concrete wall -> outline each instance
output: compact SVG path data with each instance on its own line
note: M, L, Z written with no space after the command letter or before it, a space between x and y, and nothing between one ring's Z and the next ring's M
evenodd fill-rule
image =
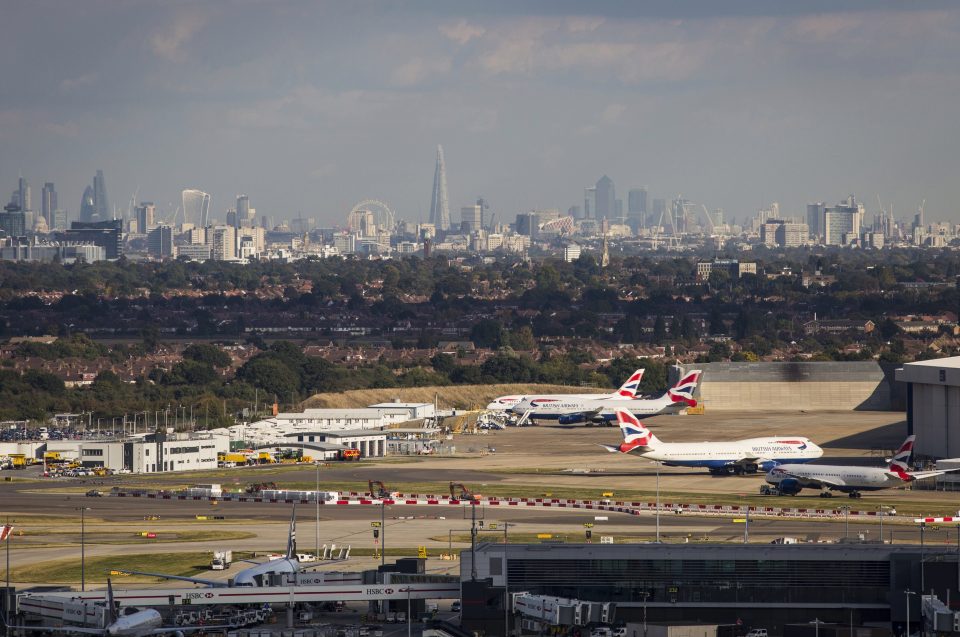
M876 362L733 363L708 363L683 365L683 371L700 368L704 371L700 386L698 398L708 411L719 410L760 411L887 410L891 409L892 382Z

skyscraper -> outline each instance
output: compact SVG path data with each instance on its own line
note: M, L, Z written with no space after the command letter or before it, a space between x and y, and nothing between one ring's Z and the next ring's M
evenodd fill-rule
M137 231L141 234L147 234L149 230L155 226L156 205L152 202L140 202L140 204L135 210L137 225Z
M435 225L438 230L444 232L448 231L450 227L450 218L444 156L442 146L438 144L435 174L432 193L430 215L430 223Z
M627 215L629 223L636 228L645 226L647 214L647 190L645 187L638 189L631 189L628 193L628 211Z
M596 212L594 216L597 219L608 219L613 220L616 216L616 200L614 183L607 175L600 178L596 184Z
M194 189L186 189L182 191L182 202L184 213L184 223L191 223L199 227L206 227L209 223L210 194Z
M94 218L96 214L94 191L92 187L88 185L85 189L82 197L80 209L80 221L85 223L94 221Z
M242 194L237 196L236 205L236 214L235 227L253 227L253 214L255 214L250 206L249 196Z
M26 213L33 210L31 189L27 180L21 176L18 180L18 187L15 193L16 197L15 203L20 207L20 210Z
M482 202L475 205L467 206L461 208L461 233L468 234L482 228L482 221L483 211Z
M97 171L93 181L93 192L96 221L105 221L113 218L109 207L104 177L102 169Z
M57 194L53 182L46 182L43 187L42 191L41 208L41 213L51 228L55 226L55 212L58 208Z

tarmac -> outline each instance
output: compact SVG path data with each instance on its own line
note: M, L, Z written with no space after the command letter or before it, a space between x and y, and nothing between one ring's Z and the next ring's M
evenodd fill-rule
M115 556L120 569L125 555L159 552L210 551L226 548L264 553L283 551L291 508L289 504L160 500L82 496L82 489L94 487L108 491L112 485L143 484L143 476L119 476L104 480L49 479L0 483L0 509L25 536L13 535L10 559L12 567L79 558L80 529L78 507L86 506L86 556ZM546 425L503 430L481 435L456 435L451 442L456 448L456 456L404 458L403 462L358 462L323 469L320 483L382 480L391 491L407 491L405 484L461 482L480 494L491 485L551 490L567 488L594 491L598 500L603 492L626 490L654 492L658 475L654 465L644 460L607 453L597 443L616 444L621 439L618 428ZM646 422L660 439L667 441L726 440L769 435L803 435L826 449L821 462L880 465L907 435L903 414L894 412L736 413L717 412L699 415L657 417ZM529 540L539 533L563 537L568 541L585 541L585 524L591 524L592 541L608 535L620 541L655 541L658 522L662 542L744 541L745 524L726 517L702 517L665 511L634 516L596 511L476 507L477 520L510 524L509 534ZM459 572L459 561L439 558L469 547L470 507L386 506L383 535L387 548L427 549L429 572ZM379 506L320 506L318 528L315 505L298 506L298 541L301 552L313 552L322 544L350 545L355 549L374 548L370 523L381 519ZM768 542L783 536L812 541L832 541L844 536L876 541L880 533L876 520L804 520L754 517L747 530L751 542ZM707 504L712 497L757 496L763 476L713 477L704 470L662 468L659 477L661 493L685 493ZM862 510L877 510L881 505L927 507L932 511L957 506L957 494L923 490L890 490L864 494L862 499L833 498L829 506L849 505ZM157 542L135 535L142 531L172 533L185 530L244 531L255 535L224 547L224 540ZM884 527L884 541L918 542L918 529L907 520L888 520ZM770 506L826 506L814 490L792 498L771 498ZM348 562L328 563L319 568L352 571L375 567L379 559L354 556ZM284 472L277 482L314 483L317 470L311 466ZM214 480L209 478L191 480L190 474L150 475L151 487ZM257 468L239 468L220 481L225 486L257 481ZM956 543L955 528L929 529L924 540L933 544ZM201 573L200 577L226 579L244 566L236 563L231 570ZM109 533L122 538L129 532L126 543L98 543L97 534ZM197 520L196 516L222 515L224 520Z

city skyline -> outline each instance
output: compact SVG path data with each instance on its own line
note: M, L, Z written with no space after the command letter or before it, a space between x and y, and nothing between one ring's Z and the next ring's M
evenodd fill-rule
M0 180L12 186L20 173L33 185L56 182L60 203L77 220L81 194L98 168L109 176L112 201L124 213L134 191L164 212L189 187L212 193L211 218L221 219L238 193L249 192L260 214L278 221L302 216L341 226L354 203L370 197L388 201L402 219L428 221L435 146L445 146L450 208L456 210L483 195L500 215L583 204L583 190L608 174L621 193L647 185L651 198L683 197L740 219L778 200L784 215L802 217L810 201L838 201L853 192L874 212L877 196L900 217L911 217L924 199L926 219L960 220L950 152L960 135L942 105L955 101L960 85L953 60L960 51L960 10L944 2L893 3L807 3L802 9L741 1L718 10L708 3L595 4L547 3L430 6L422 3L326 5L303 3L188 5L132 5L105 1L79 6L42 2L11 6L5 11L21 28L4 40L0 64L8 76L22 79L0 106L5 151L0 159ZM28 45L42 29L48 46L39 51ZM255 42L234 35L257 25Z

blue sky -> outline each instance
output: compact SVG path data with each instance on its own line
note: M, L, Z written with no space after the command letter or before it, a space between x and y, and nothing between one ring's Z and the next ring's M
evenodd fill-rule
M481 194L499 215L511 219L521 210L582 204L583 188L608 173L624 200L628 188L647 185L651 197L682 196L741 220L775 199L787 215L801 214L808 200L834 202L853 192L874 211L878 196L900 216L911 215L925 198L927 217L960 221L957 151L960 133L955 114L960 93L960 9L952 3L602 2L302 2L284 1L184 2L12 0L3 9L7 28L0 40L0 145L0 194L13 190L19 171L30 180L37 202L43 181L56 182L62 206L76 216L83 189L98 168L104 169L112 203L126 206L136 188L141 199L177 206L182 188L197 187L212 193L212 216L222 219L238 193L247 193L258 212L279 220L302 214L326 225L342 223L352 205L365 197L387 200L402 218L427 220L436 144L445 146L452 217Z

